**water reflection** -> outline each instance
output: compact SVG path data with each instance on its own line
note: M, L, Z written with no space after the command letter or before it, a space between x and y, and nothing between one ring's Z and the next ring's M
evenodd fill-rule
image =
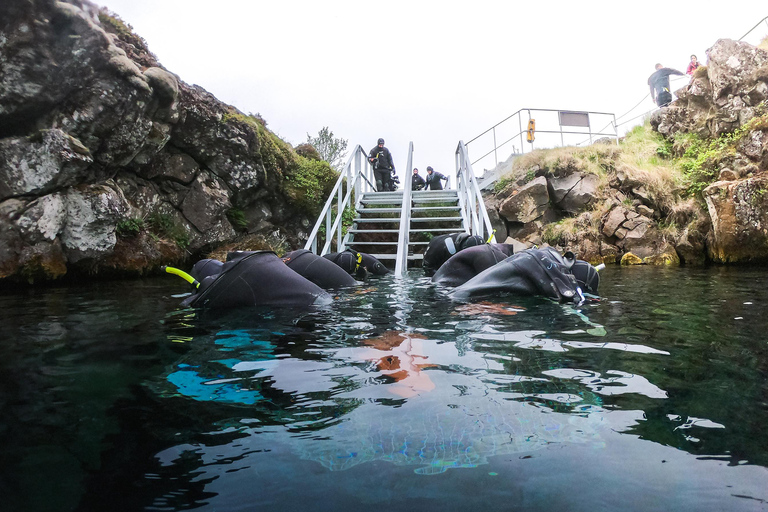
M768 416L768 349L764 335L768 326L761 312L768 298L759 273L707 270L615 269L603 279L603 298L577 307L505 296L482 302L452 303L417 275L403 281L384 279L336 299L331 307L300 312L257 310L218 317L175 308L178 302L165 287L58 290L5 300L7 343L0 345L0 430L5 436L0 483L10 510L102 510L104 501L124 496L124 510L251 509L355 510L379 504L392 510L471 508L482 489L484 506L502 509L514 502L524 509L753 510L765 505L768 458L763 432Z

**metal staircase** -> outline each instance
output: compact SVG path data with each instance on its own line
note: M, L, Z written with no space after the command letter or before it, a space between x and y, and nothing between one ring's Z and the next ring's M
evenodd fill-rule
M403 276L409 267L416 266L423 258L423 254L433 236L448 233L465 232L486 238L495 243L490 222L464 143L460 141L456 151L456 190L410 191L410 178L404 180L405 190L392 192L375 192L373 185L373 172L360 145L356 146L327 200L305 244L305 248L321 256L333 251L334 242L336 253L349 248L372 255L394 270L397 277ZM412 170L413 146L410 142L405 169ZM351 225L345 226L351 218ZM318 248L322 239L323 247Z
M389 266L395 266L400 238L400 228L405 190L395 192L371 192L364 194L356 212L356 217L344 240L344 245L360 252L369 253ZM408 268L423 258L423 253L432 237L439 234L461 232L465 231L457 190L444 190L442 191L421 191L411 192L407 245L405 249Z

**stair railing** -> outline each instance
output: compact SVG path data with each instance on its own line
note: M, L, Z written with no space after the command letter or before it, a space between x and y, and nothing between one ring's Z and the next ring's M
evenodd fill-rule
M410 173L412 172L413 152L413 143L411 140L408 151L406 171L403 177L403 195L401 209L399 232L398 239L397 254L395 262L395 277L403 277L408 267L409 238L411 215L411 199L412 195Z
M329 253L333 240L336 239L337 253L345 250L342 233L343 229L342 221L345 210L349 207L354 192L356 203L353 208L356 210L360 205L363 193L375 191L373 170L367 159L367 155L360 145L357 145L352 152L325 204L305 244L304 248L316 254L323 255ZM318 254L318 239L321 227L325 223L325 243L322 249Z
M456 161L457 191L459 199L459 204L465 227L471 235L478 235L496 244L495 236L490 219L487 213L481 191L473 171L466 146L463 141L459 141L455 156Z

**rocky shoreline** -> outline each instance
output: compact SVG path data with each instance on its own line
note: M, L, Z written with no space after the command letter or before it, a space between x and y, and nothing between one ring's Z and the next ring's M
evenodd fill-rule
M768 262L768 106L768 52L746 43L719 39L709 51L707 66L698 69L686 86L676 92L677 100L652 114L649 124L627 135L618 147L614 144L598 144L585 148L562 148L538 151L505 164L508 171L498 190L486 199L499 239L525 246L548 244L571 250L592 263L654 264L662 265L751 262ZM651 154L638 163L634 145L653 145Z
M317 214L315 206L305 199L307 182L315 185L324 196L338 176L327 163L302 156L268 130L259 115L247 115L223 103L198 86L190 86L161 66L139 38L116 17L87 1L7 0L0 7L0 281L33 282L73 276L139 275L156 271L161 264L176 264L225 244L252 249L287 248L299 246Z
M0 6L0 283L38 283L70 277L134 276L157 272L162 264L180 264L221 249L272 249L281 252L302 246L321 203L313 198L325 197L338 176L329 165L277 138L258 115L245 114L221 102L200 87L186 84L157 61L140 38L115 16L85 0L5 0ZM485 198L498 238L520 246L548 245L571 250L589 262L669 265L768 261L768 108L768 51L744 43L720 39L709 51L707 66L700 68L670 106L654 113L648 126L628 135L619 146L597 143L587 148L540 150L515 161L496 192ZM654 153L640 163L628 157L632 144L647 146L651 139Z

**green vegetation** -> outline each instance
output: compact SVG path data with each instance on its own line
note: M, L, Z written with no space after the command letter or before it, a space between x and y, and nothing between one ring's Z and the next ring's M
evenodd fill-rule
M189 234L184 228L176 223L172 216L166 214L154 213L149 216L147 220L147 224L151 233L160 238L164 238L172 241L182 249L186 249L189 245L190 241Z
M128 218L118 222L116 226L116 232L117 236L124 238L132 237L138 235L144 228L144 221L140 218Z
M244 211L240 209L235 208L231 208L226 214L229 221L232 226L237 230L244 231L247 227L247 220Z
M233 109L222 116L222 123L235 123L248 126L258 138L258 154L268 177L274 177L284 185L287 195L293 199L294 205L310 216L317 216L338 177L328 162L300 155L287 143L266 128L266 121L258 114L245 115Z
M317 137L312 137L307 133L307 143L314 147L321 158L330 164L336 171L341 172L344 163L344 159L348 143L347 139L335 138L333 132L327 127L323 127L319 132Z
M101 8L98 15L100 23L105 30L117 34L121 40L132 45L150 54L146 41L135 33L132 26L121 19L116 13L112 12L105 8Z

